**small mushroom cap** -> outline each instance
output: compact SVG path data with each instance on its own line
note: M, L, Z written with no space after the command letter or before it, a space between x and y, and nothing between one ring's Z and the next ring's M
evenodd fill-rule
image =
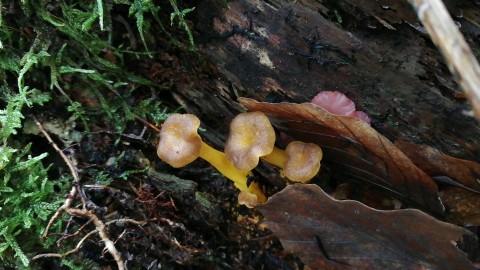
M340 115L349 116L353 115L356 109L354 102L341 92L335 91L322 91L317 94L310 102L314 104L333 114Z
M247 191L241 191L238 196L238 202L240 205L244 205L249 208L253 208L254 206L258 205L257 195L254 194Z
M275 132L268 118L261 112L247 112L245 113L241 113L235 117L231 123L229 136L225 145L225 153L228 159L239 169L243 171L250 171L258 165L260 157L270 154L273 150L275 139Z
M317 94L310 102L333 114L352 117L357 118L371 125L371 120L365 112L361 111L356 111L356 108L354 102L342 93L335 91L322 91Z
M312 179L320 170L320 162L323 156L323 153L321 149L318 145L310 143L304 143L299 141L295 141L290 143L287 147L285 151L287 160L284 166L282 174L290 180L296 182L300 182L305 183Z
M160 133L160 139L157 150L157 155L164 161L173 167L177 168L182 167L194 161L199 156L202 145L201 137L198 135L197 131L200 125L200 120L195 115L189 114L172 114L162 125Z

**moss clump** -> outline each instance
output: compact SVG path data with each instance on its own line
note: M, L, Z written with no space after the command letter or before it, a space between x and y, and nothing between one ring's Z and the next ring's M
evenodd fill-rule
M41 252L43 246L52 244L52 240L40 241L40 236L44 229L47 221L60 205L69 189L70 177L67 170L62 173L50 173L50 169L65 166L61 164L50 165L45 161L47 154L32 147L33 137L21 132L26 118L33 114L45 119L54 117L71 118L78 130L85 134L94 128L91 123L102 124L107 128L122 133L137 115L159 122L166 117L166 110L159 101L143 96L143 93L167 88L150 80L147 73L138 72L140 63L155 56L160 49L153 38L162 32L169 41L168 46L176 45L193 50L194 46L192 34L184 18L193 8L181 9L175 0L161 6L147 0L84 1L62 0L5 0L0 2L0 198L0 254L1 266L23 267L28 268L31 255ZM184 43L171 34L173 25L185 31L176 35L187 39ZM77 263L65 260L66 265L73 267ZM142 46L137 46L137 38L141 42ZM167 16L161 16L162 9Z

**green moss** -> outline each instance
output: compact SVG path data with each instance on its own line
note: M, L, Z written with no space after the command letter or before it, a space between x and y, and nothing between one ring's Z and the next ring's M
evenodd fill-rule
M65 0L2 0L0 6L0 197L0 259L4 265L29 267L29 257L52 244L51 240L39 241L48 220L63 201L69 189L71 179L68 174L62 175L57 179L48 179L49 168L65 165L53 164L44 164L47 153L34 154L31 150L32 143L20 132L25 120L33 112L42 114L44 106L50 108L64 103L66 117L77 119L84 132L88 132L93 119L105 118L103 123L121 133L138 114L157 123L166 117L166 109L160 103L146 99L133 109L129 98L136 94L137 89L166 89L152 81L129 66L133 61L157 54L154 37L158 35L158 29L175 44L194 49L193 36L184 18L195 8L180 9L176 1L170 1L171 18L163 19L158 15L162 9L152 1L146 0L83 1ZM141 49L121 40L114 23L113 10L127 7L128 12L125 19L134 18L135 22L131 35L138 35L143 45ZM187 37L189 43L185 46L166 29L168 22L177 24ZM98 106L93 106L72 96L77 90L98 102ZM78 262L63 260L63 264L75 269ZM124 177L141 171L127 171ZM61 230L60 221L52 230ZM105 175L99 175L103 182L108 183Z

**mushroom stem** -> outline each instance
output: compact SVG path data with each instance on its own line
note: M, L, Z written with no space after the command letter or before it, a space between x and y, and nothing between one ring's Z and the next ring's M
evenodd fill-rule
M265 156L261 157L261 159L267 162L280 168L283 168L287 160L285 150L282 150L276 147L274 147L272 152L269 154Z
M200 157L208 162L213 166L226 177L234 182L235 186L241 191L247 191L257 196L257 202L262 203L266 202L266 198L262 191L257 183L253 182L247 187L247 176L251 173L248 171L242 171L236 168L233 163L228 160L223 152L217 150L202 141L200 152Z
M215 149L202 141L202 144L200 152L200 157L207 161L225 176L233 181L238 185L242 185L246 187L246 182L247 176L249 172L245 172L240 170L233 166L233 164L228 160L226 158L224 153Z

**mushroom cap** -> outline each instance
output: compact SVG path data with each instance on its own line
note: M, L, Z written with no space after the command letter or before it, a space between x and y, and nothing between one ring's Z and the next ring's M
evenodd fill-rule
M318 106L332 114L352 117L357 118L371 125L371 120L365 112L361 111L356 111L356 108L354 102L342 93L335 91L322 91L317 94L310 102Z
M177 168L182 167L194 161L199 156L202 145L201 137L198 135L197 131L200 125L200 120L195 115L189 114L171 114L162 125L160 133L160 140L157 149L157 155L164 161L173 167Z
M260 157L270 154L273 150L275 141L275 132L267 116L261 112L245 112L238 115L231 121L229 135L225 145L225 153L227 157L234 165L234 166L243 171L250 171L258 165Z
M238 202L240 205L244 205L249 208L252 208L258 204L257 195L254 194L247 191L241 191L238 196Z
M314 104L333 114L340 115L348 116L352 116L356 110L354 102L341 92L335 91L322 91L317 94L310 102Z
M362 111L355 111L353 115L353 117L357 118L362 120L370 125L371 125L371 121L370 117L364 112Z
M311 143L306 143L298 141L290 142L285 151L287 160L284 166L282 174L292 181L305 183L312 179L320 170L320 162L323 156L323 153L321 149L318 145Z

